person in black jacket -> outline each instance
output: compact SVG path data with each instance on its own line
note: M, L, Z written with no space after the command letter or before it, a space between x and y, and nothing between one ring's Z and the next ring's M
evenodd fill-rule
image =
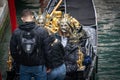
M46 63L46 57L47 57L45 53L45 46L44 42L47 37L48 37L48 33L44 28L36 26L35 22L34 21L34 17L32 11L29 9L25 9L24 11L23 9L21 20L22 18L23 24L18 27L13 33L10 41L10 51L15 63L19 64L20 66L20 80L31 80L31 79L33 76L35 80L46 80L47 77L46 72L45 61Z
M64 80L64 79L66 75L66 67L64 62L64 58L65 54L63 46L59 40L54 37L56 36L51 36L47 39L50 40L46 42L50 42L47 49L49 56L50 60L49 58L48 71L47 70L48 74L48 79L46 80Z
M64 18L61 19L60 23L60 27L59 32L57 36L61 42L64 47L65 53L65 59L66 71L66 75L65 80L77 80L77 74L76 74L78 67L77 63L78 57L78 50L79 48L77 47L81 46L79 44L79 40L80 34L79 36L78 30L80 33L82 28L81 26L77 27L76 28L75 24L72 26L73 23L69 21L74 21L72 20L68 20L73 18L70 18L72 17L66 14L65 16L64 14Z

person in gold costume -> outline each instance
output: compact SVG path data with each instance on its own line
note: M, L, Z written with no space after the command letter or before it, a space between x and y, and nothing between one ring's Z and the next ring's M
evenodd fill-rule
M77 80L76 73L78 70L82 70L86 68L85 67L83 63L84 61L85 51L80 47L85 47L85 45L86 41L83 41L83 38L86 38L87 36L86 32L83 29L81 24L74 18L68 14L65 14L63 18L61 20L59 24L60 27L58 33L57 37L61 42L64 47L65 51L65 59L66 69L67 73L66 78L65 80Z

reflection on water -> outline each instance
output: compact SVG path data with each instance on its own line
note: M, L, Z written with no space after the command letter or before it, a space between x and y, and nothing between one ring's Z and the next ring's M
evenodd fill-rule
M99 62L98 67L99 65L98 74L98 80L120 80L120 0L94 0L95 2L96 7L97 11L98 23L98 48Z

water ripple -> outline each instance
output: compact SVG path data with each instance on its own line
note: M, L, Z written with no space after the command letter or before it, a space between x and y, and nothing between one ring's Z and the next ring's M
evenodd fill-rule
M98 54L99 58L98 65L98 80L120 80L120 6L119 8L120 4L120 0L94 0L96 5L98 20Z

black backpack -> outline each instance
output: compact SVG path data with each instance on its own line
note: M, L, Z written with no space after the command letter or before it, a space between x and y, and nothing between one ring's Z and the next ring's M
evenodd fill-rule
M27 54L28 55L29 55L35 51L37 43L37 35L35 29L36 28L33 29L30 31L21 30L20 41L20 43L22 51L25 51L23 52Z

